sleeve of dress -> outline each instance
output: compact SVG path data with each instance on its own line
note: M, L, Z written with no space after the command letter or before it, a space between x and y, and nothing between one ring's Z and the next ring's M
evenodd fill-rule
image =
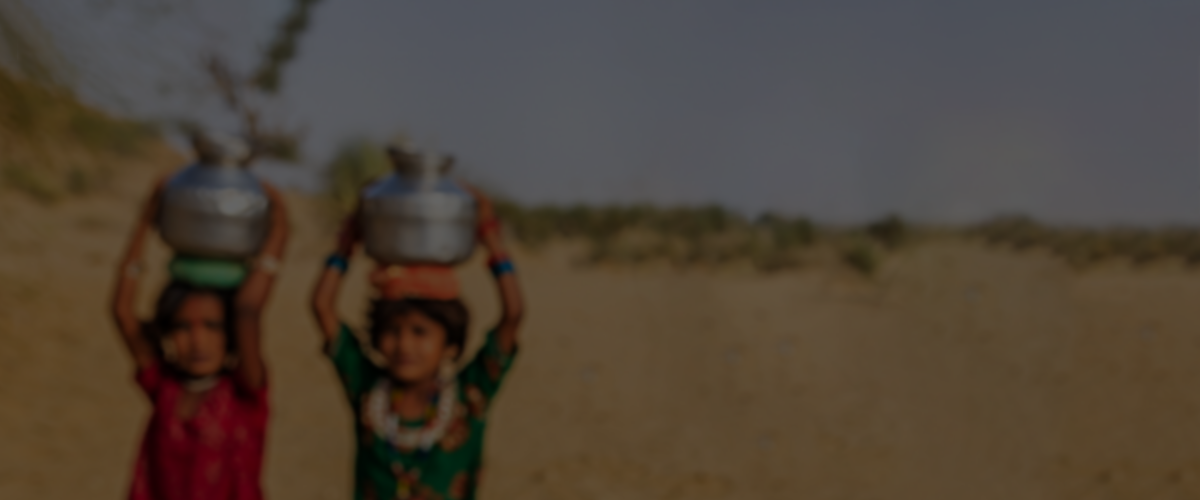
M517 354L517 347L513 348L512 352L504 353L500 347L495 330L488 333L486 342L471 361L462 371L459 376L460 382L463 386L463 390L474 413L479 414L483 413L497 393Z
M353 404L357 404L359 397L370 388L366 385L371 382L374 366L364 352L359 341L350 328L343 323L336 338L328 347L328 355L335 368L342 383L346 396Z
M142 390L151 401L155 401L163 382L163 376L161 364L157 362L136 370L135 375L135 381Z

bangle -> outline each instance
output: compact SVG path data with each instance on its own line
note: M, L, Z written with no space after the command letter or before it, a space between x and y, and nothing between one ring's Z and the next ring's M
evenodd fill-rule
M132 262L125 266L123 270L124 274L127 278L135 279L139 277L142 271L142 267L140 262Z
M259 258L256 267L269 275L274 275L277 273L280 266L280 261L275 257L270 255L266 255Z
M493 275L497 278L505 274L515 273L515 269L512 262L506 258L495 262L489 262L489 267Z
M340 273L345 274L348 268L348 261L344 256L337 254L332 254L327 259L325 265L326 269L331 267L337 269Z

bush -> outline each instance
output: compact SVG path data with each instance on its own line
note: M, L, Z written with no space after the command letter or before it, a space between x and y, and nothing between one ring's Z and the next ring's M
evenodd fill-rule
M75 141L94 151L103 151L122 156L136 155L148 140L156 137L156 131L147 124L133 122L117 121L95 112L80 111L73 114L69 119L68 130Z
M588 244L587 262L637 263L656 260L671 262L680 266L712 265L745 260L762 270L778 270L797 265L796 250L816 242L816 227L806 219L767 214L751 222L738 214L716 205L693 207L660 207L644 204L621 206L557 206L551 205L528 207L509 200L496 200L497 211L520 242L534 248L554 239L580 239Z
M881 220L870 224L866 228L867 234L886 248L891 249L895 249L901 246L905 241L908 235L908 230L907 225L897 216L891 215Z
M1026 217L1009 217L994 220L971 229L972 234L983 237L989 244L1008 246L1020 249L1029 248L1044 248L1074 267L1081 269L1112 259L1123 259L1135 265L1143 265L1166 259L1178 259L1191 265L1200 264L1200 231L1192 228L1141 229L1125 228L1114 228L1105 230L1080 228L1051 228L1040 225Z
M0 141L4 142L0 150L0 185L25 194L43 203L50 203L68 195L85 195L104 185L107 165L119 164L130 157L139 155L158 139L156 129L149 124L113 117L84 105L68 90L42 85L15 77L0 68Z
M771 240L777 249L784 251L811 245L816 241L816 232L814 224L807 219L802 217L791 219L772 213L766 213L755 220L755 225L766 230L770 234Z
M86 106L67 90L45 87L15 78L0 69L0 129L6 130L22 140L41 143L60 148L63 143L76 144L94 152L127 156L139 153L142 147L158 137L156 129L147 123L116 118Z
M24 164L9 163L0 168L0 175L6 185L15 190L29 196L40 203L49 204L59 200L61 193L45 178Z
M391 165L383 147L367 140L359 139L345 143L339 148L326 168L327 188L332 199L343 213L349 213L353 208L360 191L367 182L390 171Z
M853 269L864 275L869 276L873 275L876 271L878 267L878 258L870 246L863 244L858 244L845 249L842 251L841 255L843 262Z

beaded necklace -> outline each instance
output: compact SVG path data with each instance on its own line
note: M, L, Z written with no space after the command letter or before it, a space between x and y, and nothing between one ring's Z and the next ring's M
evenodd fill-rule
M183 386L186 391L192 393L199 393L204 392L214 387L218 381L218 376L214 375L209 376L184 380Z
M453 419L457 395L457 382L452 382L445 385L435 399L424 426L416 428L411 428L401 425L401 419L392 410L392 401L401 395L388 378L381 377L370 392L366 406L367 419L372 429L380 438L385 440L401 451L416 449L425 452L431 450L445 434Z

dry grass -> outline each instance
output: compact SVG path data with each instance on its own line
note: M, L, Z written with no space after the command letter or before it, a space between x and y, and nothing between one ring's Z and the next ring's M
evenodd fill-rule
M1074 275L1042 258L919 233L880 269L878 280L853 279L837 261L840 245L879 245L862 231L824 229L803 253L814 256L802 272L760 277L739 270L687 273L649 267L633 270L571 267L568 247L546 247L539 256L514 247L530 309L522 353L489 416L488 475L480 498L547 500L590 498L716 498L1048 499L1200 498L1194 449L1200 370L1194 304L1200 285L1192 274L1166 267L1143 270L1112 266ZM7 333L0 355L0 375L16 383L0 384L0 499L112 498L127 491L130 468L150 409L131 381L133 367L106 323L103 307L124 240L153 165L114 171L116 195L69 199L51 209L0 195L6 216L0 224L0 332ZM296 230L265 319L271 334L264 337L272 375L272 416L263 483L275 497L301 500L346 498L353 482L353 416L320 349L319 331L302 310L334 230L317 226L310 215L333 208L289 194ZM458 272L473 319L471 349L477 348L500 307L481 254ZM350 325L359 325L371 294L365 264L351 266L338 309ZM168 250L156 240L147 255L148 278L140 309L148 312L165 276Z
M1124 262L1136 265L1146 265L1158 262L1177 261L1192 266L1200 264L1200 230L1193 228L1113 228L1049 227L1026 217L1007 217L994 220L970 229L968 233L994 246L1019 250L1041 249L1048 251L1079 269L1085 269L1108 262Z
M843 249L841 255L842 261L851 268L865 275L872 275L877 271L879 264L877 255L870 246L860 244Z
M155 129L144 123L111 117L80 102L68 91L36 84L0 71L0 141L4 146L0 151L0 177L3 187L22 193L44 203L53 202L65 196L84 194L104 185L108 173L122 163L143 155L153 147L160 146Z
M510 201L498 203L499 212L516 238L525 245L535 249L557 240L583 240L589 245L585 261L592 264L609 263L637 264L654 261L665 261L683 267L722 265L737 261L749 262L763 271L781 270L799 265L803 251L817 242L817 229L808 219L770 215L751 220L718 206L684 207L659 207L648 205L596 207L588 206L545 206L529 207Z

